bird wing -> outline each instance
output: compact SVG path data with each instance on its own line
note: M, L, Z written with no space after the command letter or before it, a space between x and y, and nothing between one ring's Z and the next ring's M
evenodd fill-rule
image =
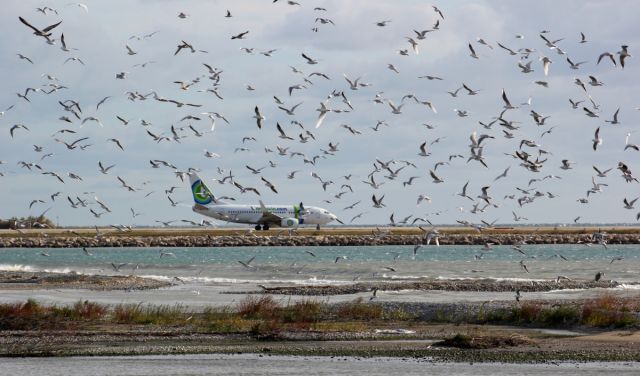
M40 34L43 32L41 31L30 24L23 18L21 17L19 17L19 19L22 23L36 32L36 33Z

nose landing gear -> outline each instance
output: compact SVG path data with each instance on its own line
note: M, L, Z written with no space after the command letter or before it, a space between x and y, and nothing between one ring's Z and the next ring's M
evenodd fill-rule
M262 225L262 226L259 224L257 224L254 228L256 231L265 230L265 231L270 229L269 225L267 224Z

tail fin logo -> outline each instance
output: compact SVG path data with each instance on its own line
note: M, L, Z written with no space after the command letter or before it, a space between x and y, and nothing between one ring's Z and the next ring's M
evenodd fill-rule
M205 205L211 203L213 200L213 196L202 182L200 179L199 179L192 184L192 190L194 201L198 204Z

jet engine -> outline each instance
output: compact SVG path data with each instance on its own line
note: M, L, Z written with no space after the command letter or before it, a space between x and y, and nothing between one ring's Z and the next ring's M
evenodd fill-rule
M299 223L299 220L295 218L283 218L281 221L281 227L298 227Z

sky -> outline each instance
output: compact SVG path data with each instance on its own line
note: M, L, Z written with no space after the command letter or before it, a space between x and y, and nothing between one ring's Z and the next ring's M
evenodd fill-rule
M640 144L637 58L630 56L621 68L618 53L625 44L632 56L640 34L636 19L640 6L636 1L450 1L435 3L420 1L300 1L290 4L282 0L215 1L141 0L85 1L82 6L66 1L4 1L0 27L4 47L0 56L0 162L0 218L42 214L66 226L158 225L158 221L199 221L203 218L192 212L189 186L175 172L196 169L216 196L232 196L236 203L303 204L327 208L347 224L387 224L392 213L395 220L421 218L438 224L495 222L520 224L635 223L640 208L624 209L623 199L633 200L640 195L638 182L627 183L616 166L623 161L634 174L638 168L638 151L624 146L626 141ZM502 89L516 108L501 115L518 129L509 130L495 121L490 129L483 128L503 112ZM528 171L514 155L519 149L544 161L539 172ZM39 29L63 21L52 30L52 46L19 21L19 15ZM484 163L471 159L471 133L490 136L482 141ZM378 160L399 171L393 180L384 169L373 174L375 181L383 184L377 190L366 184ZM240 185L257 188L261 195L240 192L234 185L215 182L230 173ZM130 101L130 91L197 105L180 107L152 96ZM77 100L82 111L77 118L58 103ZM331 111L316 130L317 110L324 101ZM67 197L86 200L87 207L72 208ZM151 168L150 160L163 160L176 167ZM260 130L253 115L256 105L265 118ZM215 128L204 112L216 112L229 121L215 118ZM464 84L478 93L469 96L464 88L454 97L449 95ZM598 64L602 52L612 53L618 63L615 67L606 57ZM218 82L211 79L205 63L220 72ZM365 85L352 91L344 75ZM594 133L599 127L602 144L593 150ZM531 62L532 73L523 73L517 63ZM372 196L383 197L383 208L373 208ZM530 111L549 118L537 126ZM70 151L64 144L86 137L76 148ZM260 179L272 181L279 193L272 193ZM278 138L277 123L293 140ZM489 205L478 197L488 185ZM196 50L184 49L174 55L183 40ZM419 156L421 143L426 142L429 156ZM550 59L548 75L543 74L543 57ZM308 131L315 137L301 143L300 135ZM606 123L619 108L618 124ZM437 112L407 96L432 103ZM291 116L278 107L290 108L301 103ZM593 166L611 172L598 178ZM114 167L103 175L97 163ZM430 169L445 181L434 184ZM146 131L170 140L156 142ZM457 195L468 181L467 198ZM574 83L576 77L586 83L586 91ZM604 84L589 86L590 75ZM288 148L286 156L278 155L277 146ZM571 169L562 169L562 160L572 161ZM596 182L601 191L586 195ZM44 13L35 10L46 6L57 10ZM497 42L516 52L515 56L499 47ZM388 102L403 108L396 115ZM60 49L63 32L68 52ZM581 65L571 70L566 58ZM583 101L574 110L568 100ZM419 194L431 198L416 205ZM185 91L176 81L192 83ZM588 118L584 106L599 116ZM42 172L56 172L63 182ZM352 108L344 103L338 92L343 92ZM418 51L413 51L409 38L418 43ZM47 95L52 85L65 86ZM327 153L331 142L339 151ZM241 40L230 37L249 31ZM541 34L555 45L548 48ZM470 43L479 58L470 56ZM317 62L309 65L302 53ZM263 170L255 175L246 166ZM135 190L123 187L118 176ZM31 88L26 100L18 96ZM507 177L494 180L508 168ZM417 31L429 30L419 40ZM455 110L468 111L462 118ZM97 200L110 208L106 213ZM353 135L344 125L359 131ZM523 139L535 146L520 145Z

